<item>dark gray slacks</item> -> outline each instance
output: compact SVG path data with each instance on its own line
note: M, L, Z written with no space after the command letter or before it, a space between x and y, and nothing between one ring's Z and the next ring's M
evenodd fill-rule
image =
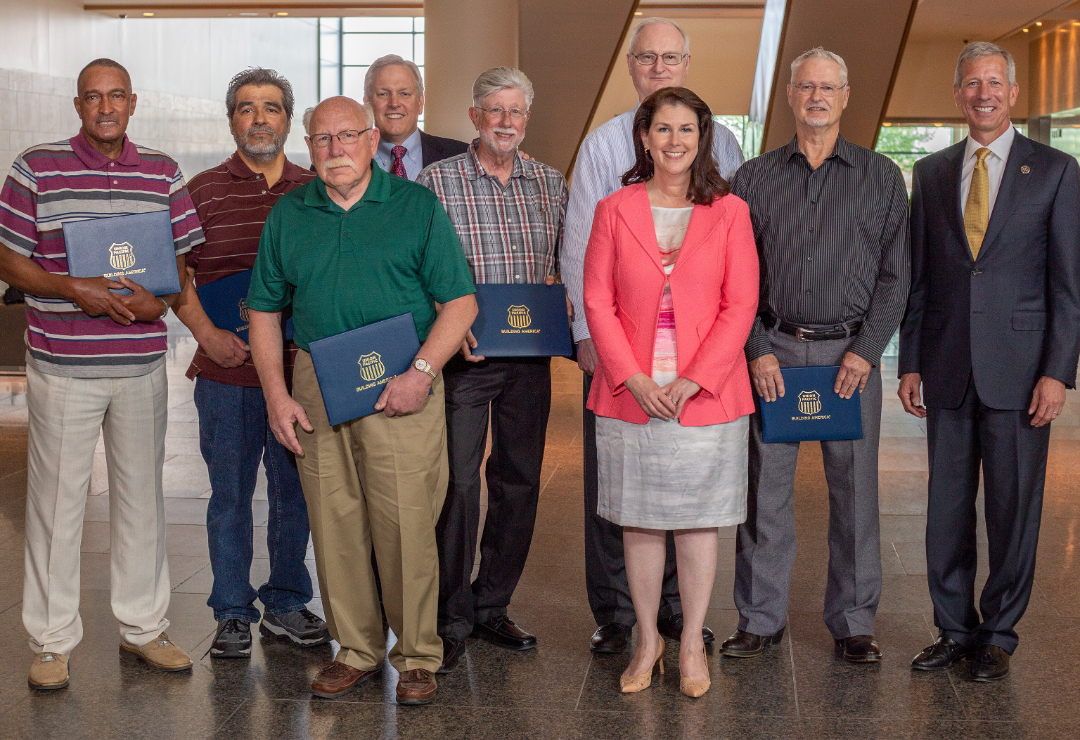
M456 358L444 368L449 469L448 492L436 530L440 570L438 634L463 640L470 635L475 624L505 613L524 568L534 530L551 397L550 362L548 358L489 360L473 365ZM492 444L485 471L488 490L488 506L480 548L480 567L476 581L471 583L479 525L481 489L480 473L490 421Z
M1026 410L995 410L981 403L974 382L970 381L963 402L958 409L928 409L927 428L930 471L929 479L926 542L928 581L939 633L970 647L982 644L993 644L1012 654L1019 640L1014 628L1028 605L1033 584L1051 426L1032 428ZM978 494L980 462L984 480L985 513L990 559L989 575L980 599L981 622L974 601L976 570L976 498Z
M823 618L834 638L874 634L874 619L881 591L880 541L878 511L878 454L882 392L879 367L874 368L860 397L863 439L820 442L829 491L828 574ZM751 417L747 522L738 527L734 599L740 613L739 628L755 634L770 635L785 626L791 576L796 555L794 504L794 479L800 443L762 443L760 412ZM773 329L768 331L781 367L839 364L852 339L803 342Z
M623 549L622 528L598 515L598 470L595 434L595 415L586 407L593 377L583 373L584 498L586 587L590 606L598 627L613 622L633 626L637 621L628 586ZM667 553L658 618L665 618L682 613L678 584L673 532L667 532Z

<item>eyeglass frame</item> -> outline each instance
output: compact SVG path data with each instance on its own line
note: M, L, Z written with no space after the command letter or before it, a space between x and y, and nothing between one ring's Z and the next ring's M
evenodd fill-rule
M653 52L644 52L640 54L636 54L632 52L627 53L634 59L636 64L640 66L651 66L655 64L656 60L649 62L645 62L641 61L640 57L652 55L657 57L657 59L663 62L664 66L673 67L682 64L685 59L690 56L689 53L685 53L667 52L658 54ZM666 56L679 56L678 62L670 63L662 60Z
M849 85L846 84L836 87L829 85L817 85L810 83L804 83L802 84L791 84L792 88L804 95L812 96L817 90L821 90L822 94L826 97L832 97L838 94Z
M335 134L318 134L306 137L314 147L320 149L330 147L330 138L336 138L341 145L350 145L357 142L346 142L339 138L343 135L355 132L358 141L362 134L372 130L375 126L369 126L368 128L361 130L350 129L339 132ZM325 136L327 137L325 143L319 144L316 139Z
M521 121L527 119L531 111L527 109L526 110L514 109L509 109L498 106L491 108L487 108L480 106L474 106L477 110L481 111L490 118L497 120L502 119L504 114L509 114L512 121ZM516 110L521 114L517 118L512 113ZM493 116L492 113L497 110L502 112Z

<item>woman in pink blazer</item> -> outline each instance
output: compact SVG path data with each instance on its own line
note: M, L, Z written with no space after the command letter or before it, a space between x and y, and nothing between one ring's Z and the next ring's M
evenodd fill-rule
M586 256L584 281L586 318L600 360L588 404L597 416L597 443L600 485L598 513L623 528L626 569L638 627L636 651L620 682L625 694L649 687L655 663L663 670L664 643L655 626L664 572L667 530L674 531L684 623L679 656L681 690L689 696L701 696L711 685L701 632L714 581L719 527L742 523L746 516L748 415L755 410L743 348L757 309L759 287L757 254L747 204L732 194L715 167L711 153L712 127L711 110L692 92L684 88L665 88L644 99L634 119L635 167L623 176L624 188L598 203Z

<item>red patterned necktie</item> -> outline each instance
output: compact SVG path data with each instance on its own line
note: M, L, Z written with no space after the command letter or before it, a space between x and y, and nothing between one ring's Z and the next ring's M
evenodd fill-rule
M405 167L402 159L407 152L405 146L397 145L392 148L392 153L391 174L398 176L402 178L408 179Z

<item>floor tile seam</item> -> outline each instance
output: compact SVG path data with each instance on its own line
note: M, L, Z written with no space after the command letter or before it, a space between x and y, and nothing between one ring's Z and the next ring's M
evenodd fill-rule
M12 471L0 477L0 484L2 484L4 480L16 474L25 472L29 469L27 467L23 467Z
M551 482L555 476L558 472L562 464L560 463L556 463L554 468L543 483L540 491L538 496L543 496L547 490Z
M906 567L903 562L902 558L897 550L895 541L890 541L890 545L893 551L901 565L902 570L904 571L904 575L914 575L907 572Z
M946 676L948 677L954 696L964 715L969 720L977 720L970 713L967 704L961 697L957 682L951 671L946 670ZM923 616L923 622L926 626L932 640L936 639L933 625L928 621L928 617L925 613Z
M594 656L590 654L588 663L586 666L585 673L580 687L578 696L575 702L574 711L579 711L581 700L584 690L593 662Z
M242 697L240 702L226 718L214 728L213 733L215 736L224 729L224 728L248 701L247 697Z
M208 563L201 568L200 568L170 589L171 592L176 592L176 590L185 584L196 576L204 571L207 567L211 567L211 563ZM176 556L179 557L192 557L190 556ZM203 556L194 556L198 558Z
M960 719L904 716L895 714L867 716L853 715L846 715L839 717L835 714L803 714L800 720L820 720L824 719L831 720L864 722L869 721L885 721L894 722L899 720L911 722L968 725L976 725L983 724L996 726L1015 725L1023 725L1029 722L1025 720Z
M22 605L22 599L21 599L4 609L0 610L0 616L4 615L9 611L13 609Z

